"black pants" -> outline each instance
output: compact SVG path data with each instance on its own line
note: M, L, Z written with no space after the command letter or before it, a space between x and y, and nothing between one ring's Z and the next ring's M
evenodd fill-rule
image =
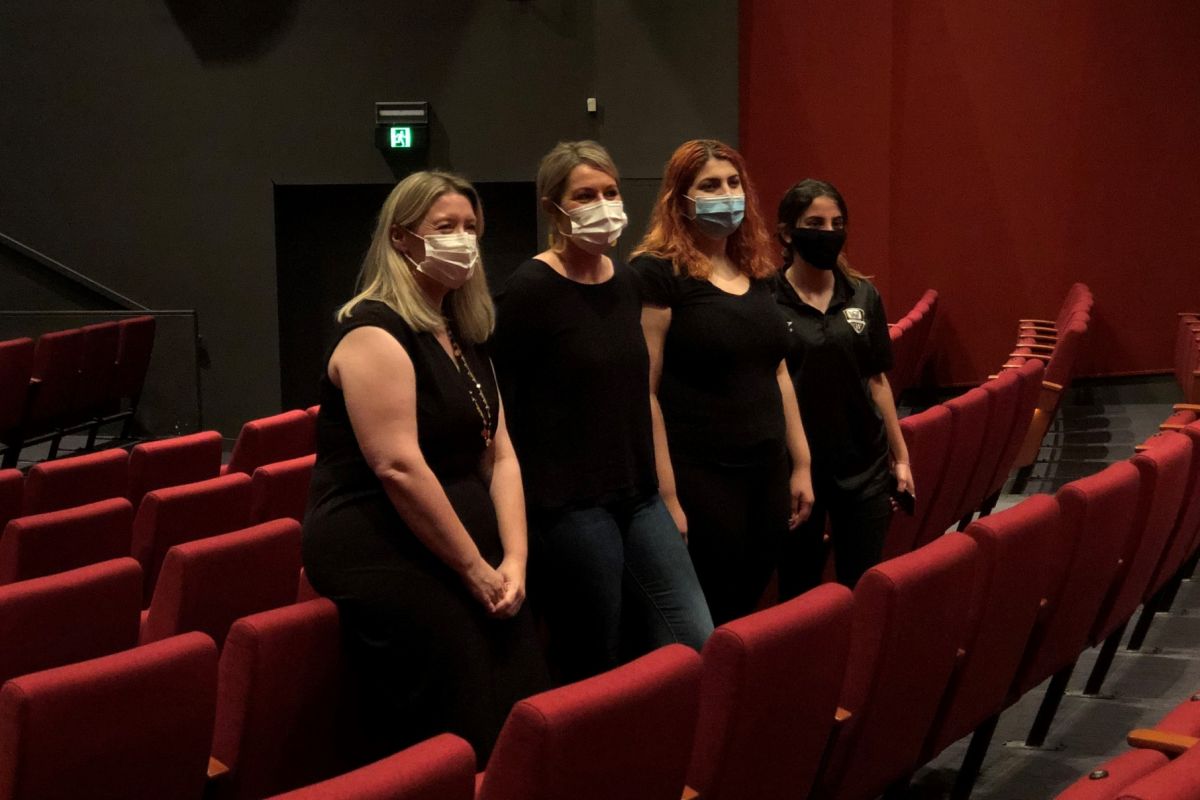
M789 485L790 467L786 453L763 464L736 466L691 463L683 459L673 459L677 493L688 522L689 551L715 625L719 625L753 612L777 562L780 544L786 533L790 502Z
M818 585L821 580L828 549L823 539L826 519L828 515L838 583L853 588L862 574L881 560L883 546L893 512L887 482L876 480L861 491L845 491L831 481L814 482L815 504L807 521L784 539L778 572L780 601L790 599Z

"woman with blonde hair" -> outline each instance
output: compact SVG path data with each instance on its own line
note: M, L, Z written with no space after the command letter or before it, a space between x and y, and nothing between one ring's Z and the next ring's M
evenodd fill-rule
M499 313L493 348L502 389L511 413L513 441L523 466L532 535L534 600L545 613L550 637L551 663L562 680L576 680L616 666L622 659L668 643L681 642L700 649L712 629L711 619L680 533L658 494L649 406L648 357L640 326L641 303L634 275L628 266L606 253L626 226L617 169L606 149L593 141L561 142L541 160L536 187L550 232L549 248L517 267L498 299Z
M679 528L688 535L689 550L716 625L753 611L769 579L785 536L806 518L812 502L808 449L793 387L784 359L787 352L786 324L772 294L770 279L776 270L771 245L741 154L718 140L695 140L681 144L668 162L649 229L632 262L644 286L642 324L650 358L651 411L660 491Z
M479 347L491 332L494 315L477 246L484 219L476 190L467 182L449 173L417 172L400 182L385 201L359 278L360 292L339 310L337 333L322 376L317 452L303 537L304 566L315 589L337 603L352 655L362 669L371 732L380 753L391 752L445 730L464 736L485 761L512 703L545 687L546 678L531 619L523 607L527 550L521 477L488 360Z

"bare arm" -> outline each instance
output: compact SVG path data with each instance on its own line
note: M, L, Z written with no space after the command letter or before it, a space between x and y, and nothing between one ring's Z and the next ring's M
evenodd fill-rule
M892 390L885 374L880 373L869 378L868 385L872 400L879 411L883 420L890 450L893 470L896 477L898 491L907 491L915 495L915 487L909 463L909 456L900 427Z
M525 579L528 551L527 526L522 481L519 463L507 431L505 414L501 403L498 425L492 446L485 451L490 494L496 511L504 556L497 570L505 580L505 594L494 610L496 616L512 616L520 609L525 597Z
M367 462L379 479L401 518L425 546L460 575L474 596L492 612L504 594L503 578L486 563L450 503L442 487L425 460L418 445L416 382L414 367L405 349L383 329L371 326L354 329L343 338L331 356L328 368L330 380L343 391L353 431Z
M660 495L685 540L687 536L687 519L677 497L674 473L669 451L665 426L658 394L662 370L663 350L672 315L671 308L643 305L641 321L649 355L650 409L656 466Z
M787 444L792 464L792 473L790 483L792 506L789 528L794 529L810 515L814 497L811 480L811 457L804 429L793 382L787 368L786 361L781 361L777 369L777 379L781 395L786 428Z

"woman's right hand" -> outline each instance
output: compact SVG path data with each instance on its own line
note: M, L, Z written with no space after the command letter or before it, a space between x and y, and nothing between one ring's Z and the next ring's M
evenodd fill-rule
M672 496L663 498L665 505L677 527L682 537L685 544L688 542L688 523L687 518L676 496Z
M462 579L471 593L490 613L494 612L498 604L505 596L505 581L503 576L482 558L478 558L475 563L462 574Z

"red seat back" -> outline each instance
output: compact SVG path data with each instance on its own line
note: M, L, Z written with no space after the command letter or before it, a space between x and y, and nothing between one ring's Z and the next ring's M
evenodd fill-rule
M82 506L18 518L9 522L0 538L0 585L35 578L127 556L130 552L132 508L125 498L114 498Z
M931 522L930 511L936 503L948 455L952 431L952 414L944 405L935 405L924 411L901 419L900 426L908 451L913 478L916 485L914 513L910 516L901 512L893 514L885 542L883 555L886 559L907 553L920 543L930 541L945 530L927 531L926 524Z
M1200 499L1200 422L1194 420L1180 431L1192 441L1193 453L1180 514L1164 548L1164 552L1154 570L1143 600L1147 600L1179 572L1185 562L1195 552L1200 540ZM1146 441L1151 448L1161 440L1160 436L1155 436Z
M112 389L114 399L127 398L135 402L142 392L147 372L151 361L156 329L156 320L154 316L145 315L121 320L117 362Z
M79 369L79 387L75 397L74 410L82 417L92 414L100 413L112 394L112 388L115 381L120 333L119 322L105 322L86 326L81 329L83 336Z
M785 603L720 626L704 646L697 734L687 775L688 786L711 800L763 797L808 796L833 725L848 650L853 597L848 589L831 582Z
M141 569L133 559L123 558L43 577L26 580L0 587L0 684L13 677L118 652L136 646L141 596Z
M32 375L34 355L34 341L29 338L20 338L0 342L0 435L15 428L21 423L24 415L29 389L29 382Z
M246 616L232 625L221 654L216 728L212 755L230 768L224 798L258 798L323 780L357 764L346 756L355 750L341 635L337 608L330 600L320 599Z
M1014 685L1016 694L1022 694L1071 664L1087 646L1097 611L1105 597L1118 567L1117 563L1132 531L1139 489L1138 471L1130 462L1123 461L1111 465L1100 472L1065 485L1055 494L1060 506L1061 524L1048 559L1047 608L1035 628L1025 658Z
M1120 797L1130 800L1193 800L1200 795L1200 748L1192 747L1174 760L1162 765L1158 768L1148 772L1133 783L1122 790ZM1144 757L1148 763L1151 757Z
M132 553L142 566L145 580L144 601L148 604L163 560L168 550L178 544L241 529L249 525L249 506L250 478L242 474L236 473L200 482L154 490L144 495L133 524Z
M470 745L464 740L451 734L441 734L374 763L334 778L275 797L269 800L474 800L475 774L475 755Z
M22 513L26 515L43 513L125 496L128 477L128 453L122 449L110 449L73 457L38 463L31 468L26 478Z
M151 645L12 679L0 691L0 759L0 797L4 800L37 800L85 796L101 798L200 798L204 790L212 732L216 684L216 649L202 634L191 634Z
M957 516L961 518L979 509L990 493L990 489L1000 461L1004 455L1010 439L1015 415L1019 406L1024 385L1016 370L1002 371L998 377L983 384L982 388L988 396L988 418L980 450L974 467L960 503Z
M315 419L304 411L293 410L273 416L248 422L243 426L235 443L226 472L243 472L250 476L258 467L276 462L284 461L315 453Z
M861 578L854 591L854 619L847 672L840 705L853 714L838 734L824 778L825 789L834 797L867 798L878 796L887 786L915 768L965 637L978 548L970 537L952 533L910 553L873 567Z
M241 617L290 604L296 601L300 566L300 525L292 520L276 520L250 528L176 545L166 553L141 635L142 644L193 630L206 633L221 647L231 624Z
M26 422L34 428L63 420L74 407L74 400L79 386L78 373L82 352L84 334L79 328L42 334L37 340L35 347L31 387L26 415Z
M251 518L255 523L273 519L290 518L302 523L307 505L309 485L316 458L315 453L290 460L264 465L255 470L252 477Z
M142 443L133 448L129 456L129 477L126 494L136 508L145 494L156 489L181 485L218 477L221 465L222 441L220 434L214 430L199 433Z
M1185 492L1193 458L1193 443L1185 434L1171 432L1154 437L1160 442L1130 459L1139 472L1139 495L1133 527L1107 599L1096 618L1090 639L1092 643L1099 643L1128 621L1144 598L1153 573L1164 553L1182 510Z
M998 493L1002 490L1015 464L1019 450L1027 435L1042 388L1044 369L1042 362L1035 360L1027 360L1015 370L1020 382L1020 389L1016 408L1013 413L1013 422L1002 452L990 482L988 497Z
M519 701L513 708L501 732L479 792L479 800L609 800L617 796L627 800L677 800L683 789L696 719L701 657L685 645L669 645L606 673Z
M961 518L960 510L963 505L974 467L979 458L987 428L989 397L984 389L977 387L944 403L952 417L952 432L945 468L937 495L930 509L929 518L922 533L926 541L944 533L949 526ZM913 480L921 480L915 474ZM925 541L917 541L919 547Z
M1059 523L1059 507L1054 497L1036 494L1009 509L975 520L964 532L977 543L979 559L963 660L949 687L932 732L926 756L933 757L1003 708L1013 676L1019 665L1045 593L1047 552L1054 539Z

